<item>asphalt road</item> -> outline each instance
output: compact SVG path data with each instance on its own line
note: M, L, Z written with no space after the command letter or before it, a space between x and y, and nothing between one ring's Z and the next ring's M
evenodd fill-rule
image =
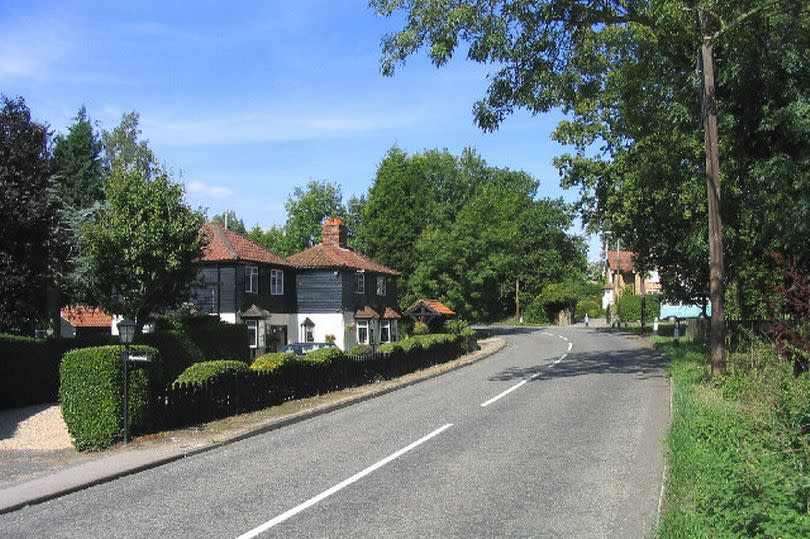
M669 417L669 386L662 359L635 340L579 328L518 329L506 336L509 344L503 351L473 365L368 401L215 450L24 509L0 517L1 537L310 537L429 537L434 536L649 537L657 516L663 464L661 444Z

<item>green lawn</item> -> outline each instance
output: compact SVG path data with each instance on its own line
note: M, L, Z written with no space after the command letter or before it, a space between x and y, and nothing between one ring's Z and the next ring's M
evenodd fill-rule
M674 414L667 442L669 470L665 509L657 534L662 538L723 537L810 537L810 378L806 373L797 379L793 377L790 365L777 359L772 347L764 345L747 353L730 355L728 375L714 380L708 380L708 348L692 343L672 344L671 339L655 338L657 346L673 358L670 368L674 384Z

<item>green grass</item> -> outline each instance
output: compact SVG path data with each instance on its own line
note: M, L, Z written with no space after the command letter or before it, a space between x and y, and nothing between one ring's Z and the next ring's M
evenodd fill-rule
M720 537L810 537L810 379L806 374L794 379L790 365L778 359L771 347L763 346L746 354L732 354L729 358L729 373L713 380L708 379L708 349L703 345L692 343L673 344L670 339L655 338L657 346L672 357L670 369L674 384L674 412L667 443L669 470L665 509L658 531L658 538Z

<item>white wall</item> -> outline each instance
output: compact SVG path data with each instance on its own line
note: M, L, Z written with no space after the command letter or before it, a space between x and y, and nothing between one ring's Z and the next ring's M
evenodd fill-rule
M330 334L335 336L335 344L341 349L346 350L347 340L346 342L345 317L352 319L351 313L298 313L289 315L288 328L288 338L291 343L304 341L304 336L301 329L301 325L307 317L314 323L313 332L315 342L326 342L326 335Z

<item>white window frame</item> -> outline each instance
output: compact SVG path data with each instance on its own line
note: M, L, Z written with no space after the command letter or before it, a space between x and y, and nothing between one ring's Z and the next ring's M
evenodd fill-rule
M303 324L301 326L301 338L302 336L301 342L315 342L314 335L314 324L311 325Z
M388 320L382 320L379 322L380 326L379 334L380 336L380 344L393 342L392 333L392 323ZM384 340L383 337L383 331L386 330L388 334L388 338Z
M259 293L259 266L246 266L245 271L246 272L245 279L245 293ZM255 289L254 286L254 275L255 277Z
M356 335L358 344L365 345L370 344L370 327L369 320L356 320ZM365 330L365 340L361 339L361 328Z
M365 273L360 271L355 273L354 293L359 294L365 294Z
M245 324L248 329L249 335L253 335L250 341L249 346L252 350L258 348L258 337L259 335L258 320L245 320Z
M284 295L284 271L279 269L271 269L270 275L271 291L271 295Z
M382 276L378 276L376 279L376 289L377 295L383 297L387 295L387 281L386 277Z

